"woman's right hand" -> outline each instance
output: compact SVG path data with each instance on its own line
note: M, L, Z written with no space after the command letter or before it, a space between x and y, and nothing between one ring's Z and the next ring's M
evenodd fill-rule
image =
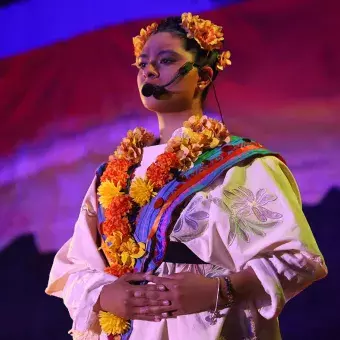
M134 285L129 282L138 282L145 281L147 274L145 273L130 273L124 275L111 284L104 286L101 293L99 300L101 310L106 311L126 319L135 320L160 321L163 315L153 315L149 313L148 306L163 306L161 311L166 312L170 308L169 293L163 285L147 284L149 285ZM146 296L152 296L152 299L151 299Z

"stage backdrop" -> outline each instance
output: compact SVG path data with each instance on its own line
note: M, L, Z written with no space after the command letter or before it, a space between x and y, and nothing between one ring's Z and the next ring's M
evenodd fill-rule
M224 26L227 48L232 51L232 67L219 75L216 86L225 121L232 133L255 139L283 155L295 175L301 189L305 212L329 268L328 277L312 286L289 303L280 317L283 340L337 339L339 319L339 250L340 154L340 47L338 35L340 31L340 2L336 0L256 0L249 1L177 0L168 1L140 0L117 1L107 0L0 0L0 267L1 315L0 340L16 339L35 340L68 340L71 323L66 309L60 300L47 296L44 291L55 252L71 236L83 197L98 165L106 159L129 128L144 126L157 133L157 120L141 106L136 86L136 69L130 66L134 62L132 40L142 27L165 16L191 11ZM217 106L211 93L205 111L216 117Z
M70 237L82 198L99 164L104 161L128 129L140 125L157 132L156 118L142 107L136 87L136 69L131 66L134 61L131 39L144 25L167 15L175 15L189 10L224 26L227 48L232 51L232 66L218 76L216 86L225 121L232 133L256 139L269 148L282 153L295 175L300 186L304 203L317 204L332 187L340 186L340 164L338 148L340 141L340 66L340 45L336 34L340 31L339 2L311 0L198 1L144 2L128 1L115 5L113 1L59 1L30 0L16 2L0 10L0 111L1 115L0 176L0 248L8 245L14 238L27 233L33 233L40 251L52 251L57 249ZM218 109L211 93L205 110L213 115Z

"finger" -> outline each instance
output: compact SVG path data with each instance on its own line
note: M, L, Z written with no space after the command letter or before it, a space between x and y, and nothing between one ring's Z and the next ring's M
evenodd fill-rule
M149 285L139 286L135 288L134 292L134 296L137 297L146 297L146 294L149 292L162 291L166 291L166 287L164 285L160 285L150 284Z
M139 320L155 322L160 322L162 318L160 317L162 316L146 315L142 315L138 314L140 315L134 315L132 318L132 320Z
M129 302L129 306L134 307L138 307L157 306L168 306L171 304L170 301L166 300L152 300L144 298L131 298Z
M168 288L169 288L169 285L173 285L174 283L174 279L172 278L173 279L162 277L160 277L152 275L146 275L146 280L153 283L157 285L163 285Z
M123 274L122 279L127 282L134 281L142 281L146 280L146 276L150 274L144 273L128 273L124 275Z
M171 302L167 300L148 300L149 302L149 306L170 306L171 304Z
M182 273L174 273L169 275L165 275L162 277L166 278L171 279L182 279L184 278L184 274Z
M149 273L146 273L146 277L149 278L157 278L170 279L174 280L175 279L183 279L184 277L184 273L175 273L167 275L164 275L160 277L160 276L153 275ZM149 282L149 279L148 280Z
M144 296L146 298L150 300L167 300L171 301L174 300L175 296L174 296L173 292L169 291L164 292L156 291L152 291L150 292L146 292Z
M140 315L138 314L145 315L161 315L162 313L173 312L175 309L175 307L171 305L167 306L149 306L132 308L132 311L133 315Z

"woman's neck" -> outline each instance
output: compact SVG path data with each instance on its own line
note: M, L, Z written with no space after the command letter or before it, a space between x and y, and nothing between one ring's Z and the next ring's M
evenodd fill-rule
M189 119L193 115L202 116L202 110L195 110L195 112L192 110L186 110L181 112L167 113L157 113L160 135L160 143L162 144L167 142L171 137L174 131L182 126L185 121Z

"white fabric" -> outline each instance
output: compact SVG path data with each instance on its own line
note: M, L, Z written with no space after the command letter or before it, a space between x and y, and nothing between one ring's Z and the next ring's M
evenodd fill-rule
M184 271L197 272L211 277L240 271L248 267L252 267L268 295L266 299L247 301L243 307L222 310L223 317L213 327L204 320L208 312L183 316L158 322L134 321L134 329L130 339L171 340L188 338L193 339L251 339L272 340L281 339L277 318L285 303L304 288L327 274L327 269L309 226L302 211L299 191L292 175L286 166L275 157L268 156L256 159L249 164L242 164L234 167L203 191L196 194L179 216L171 235L171 240L185 243L196 255L209 264L203 265L190 265L163 263L157 272L161 275ZM106 339L105 334L101 334L97 323L97 315L93 309L103 286L114 281L115 277L103 273L104 263L95 245L97 226L95 182L93 181L86 195L72 238L60 250L55 258L46 292L62 298L73 320L74 339ZM136 171L137 176L143 175L148 167L165 148L165 144L146 148L141 165Z

